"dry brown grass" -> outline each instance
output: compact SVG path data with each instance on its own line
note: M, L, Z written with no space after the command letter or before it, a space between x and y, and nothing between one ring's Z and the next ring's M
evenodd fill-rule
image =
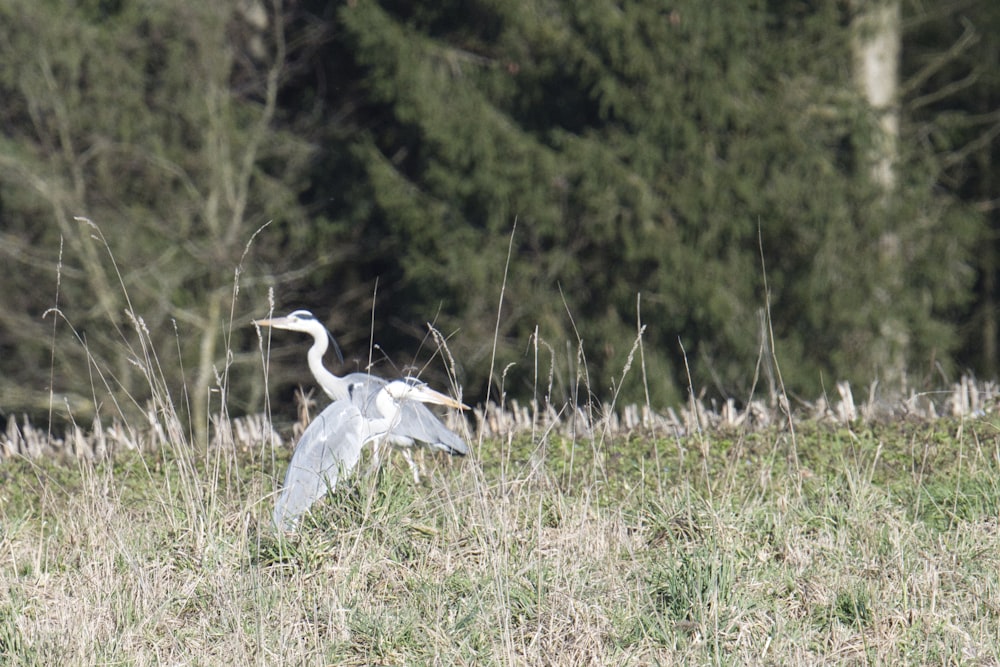
M267 457L230 447L222 457L130 456L116 463L59 465L10 460L4 464L0 585L10 593L0 612L0 650L12 664L765 664L1000 664L999 433L989 420L849 428L805 425L799 435L803 490L785 461L786 434L779 429L755 434L574 442L553 438L543 447L527 438L485 441L481 458L454 462L427 457L428 482L416 488L396 463L345 486L320 506L298 536L285 541L266 530L271 488L287 454L272 468ZM564 455L576 449L573 471Z
M290 455L266 417L231 420L223 407L215 418L213 440L194 438L182 427L154 360L144 365L154 399L144 421L74 429L61 441L12 419L0 441L0 589L0 663L29 665L516 664L574 665L723 664L1000 664L1000 439L996 386L964 380L943 394L880 402L874 390L859 404L849 386L838 384L836 397L791 407L799 417L792 429L786 396L716 406L694 398L683 408L657 415L649 406L551 409L547 404L490 406L476 413L473 455L461 461L424 457L425 482L417 487L399 462L356 476L318 504L295 536L276 536L269 528L272 494ZM149 343L140 318L132 316L138 340ZM228 395L223 372L217 394ZM641 361L641 322L635 345ZM584 362L578 382L588 384Z

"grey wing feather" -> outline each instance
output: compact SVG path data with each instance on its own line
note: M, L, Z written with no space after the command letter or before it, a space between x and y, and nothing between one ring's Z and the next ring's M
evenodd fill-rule
M361 372L355 372L344 376L344 380L351 384L368 384L375 388L372 392L373 393L382 387L386 385L389 381L381 377Z
M365 423L359 410L348 400L339 400L329 405L310 423L297 445L284 480L283 489L276 502L273 517L273 524L284 531L293 529L302 515L329 490L334 488L339 477L347 474L357 465L365 439L364 428Z
M416 441L453 455L465 456L469 450L464 440L446 427L440 420L425 404L414 401L405 401L401 407L400 420L390 429L389 439L408 446ZM375 403L376 394L389 382L382 378L364 373L353 373L343 378L354 387L362 386L361 393L354 389L355 403L366 417L378 418L380 415Z
M446 427L439 419L425 404L413 401L405 401L402 406L399 421L392 429L390 436L402 436L425 443L431 447L455 455L464 456L469 452L468 446L463 439Z

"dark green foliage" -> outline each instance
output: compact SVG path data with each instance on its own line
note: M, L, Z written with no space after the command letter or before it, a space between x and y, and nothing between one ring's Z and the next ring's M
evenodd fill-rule
M582 341L590 388L603 399L619 381L637 331L636 295L642 294L646 379L655 403L677 399L687 380L678 338L685 347L696 387L709 386L721 395L746 395L762 345L764 297L760 250L770 276L770 303L776 345L792 390L813 394L834 377L867 383L875 374L898 378L897 365L920 367L946 355L956 341L941 315L962 297L969 275L962 267L968 221L952 216L945 235L945 209L920 187L908 187L888 204L856 163L873 123L851 86L847 18L830 9L784 13L763 5L718 8L687 2L665 11L659 3L560 3L544 8L525 2L464 4L462 9L365 3L341 8L338 17L347 47L359 69L367 122L360 142L372 209L360 223L382 240L380 256L394 285L381 306L415 328L433 317L442 330L457 333L449 344L463 367L467 390L483 392L509 236L516 220L496 368L508 368L504 388L518 395L531 391L536 372L533 356L524 353L534 332L555 349L556 397L575 395L578 335ZM621 397L641 401L645 389L634 368Z
M389 375L412 363L439 386L445 381L425 326L429 321L446 336L468 399L508 396L651 403L656 409L683 399L687 387L747 399L762 355L777 354L788 390L812 398L837 380L898 384L906 372L924 378L952 368L975 276L971 253L980 219L943 192L988 200L991 184L969 193L940 151L958 151L971 140L947 116L951 98L941 98L930 118L905 101L897 190L888 195L872 183L865 163L878 123L852 82L850 3L638 1L300 2L256 24L243 3L178 3L150 8L131 2L17 3L0 10L0 93L4 95L0 196L4 256L12 265L0 317L0 411L40 409L50 383L103 414L143 404L152 395L178 404L202 437L210 408L258 409L264 393L250 318L267 313L267 287L274 287L278 311L308 306L335 330L353 367L367 363L369 333L389 359L374 370ZM282 334L268 387L287 404L290 384L308 384L299 336ZM904 44L904 71L912 75L956 38L957 19L941 28L911 20L925 45ZM973 2L984 61L995 52L996 14ZM957 63L903 90L906 96L931 93L965 72ZM53 304L61 308L81 339L65 327L39 316ZM988 118L992 102L962 98L955 103ZM100 225L107 247L72 218L84 214ZM640 320L645 329L641 357L635 347ZM133 309L148 336L124 312Z
M960 211L951 211L941 223L947 228L965 228L954 223L959 216L977 218L968 269L976 275L973 297L951 305L948 318L962 323L963 342L957 354L960 363L988 377L995 377L1000 366L1000 312L996 307L998 295L998 262L997 231L1000 226L998 199L1000 144L996 139L1000 128L1000 41L996 37L1000 19L1000 7L996 3L980 0L955 11L946 5L926 13L912 9L909 52L903 63L903 79L912 82L913 89L904 104L911 134L933 150L937 159L924 162L925 182L933 181L957 196L969 207Z

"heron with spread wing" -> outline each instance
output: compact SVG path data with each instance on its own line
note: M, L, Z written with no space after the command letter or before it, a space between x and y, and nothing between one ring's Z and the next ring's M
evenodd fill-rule
M308 366L320 387L336 402L350 398L364 418L375 419L381 417L376 402L380 390L388 384L388 380L366 373L356 372L340 378L323 366L323 357L332 341L337 357L343 360L339 347L329 330L308 310L297 310L284 317L256 320L253 324L311 334L314 342L307 354ZM468 452L468 445L462 438L450 430L421 402L412 400L402 402L397 423L385 440L402 451L413 474L415 482L419 482L419 472L410 451L415 445L420 444L454 455L465 456ZM351 397L352 389L358 395L357 399Z
M468 409L461 402L431 389L425 384L410 378L385 383L375 394L373 404L377 416L363 411L370 406L363 384L347 384L347 397L334 401L311 422L297 444L273 513L273 522L276 527L286 531L294 529L302 515L329 490L334 489L339 478L349 474L358 463L364 444L393 436L407 405L430 403L458 409Z

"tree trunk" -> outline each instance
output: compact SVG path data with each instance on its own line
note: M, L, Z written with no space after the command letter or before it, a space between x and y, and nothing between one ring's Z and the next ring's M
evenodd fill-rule
M881 190L883 203L889 205L895 189L898 152L899 118L898 94L902 28L900 0L857 0L851 5L855 13L851 26L851 41L855 82L876 118L875 128L870 141L860 157L863 168L867 169L872 183ZM883 384L904 391L909 338L906 324L897 318L887 317L880 324L876 347L871 352L879 370ZM880 285L875 298L882 301L886 312L890 312L891 300L905 288L901 241L895 229L890 225L884 227L879 241Z
M878 119L878 131L871 144L867 160L873 182L881 185L888 195L895 186L895 164L898 156L899 110L897 102L902 32L901 19L901 8L899 0L859 0L854 3L855 16L852 22L852 44L855 81Z

